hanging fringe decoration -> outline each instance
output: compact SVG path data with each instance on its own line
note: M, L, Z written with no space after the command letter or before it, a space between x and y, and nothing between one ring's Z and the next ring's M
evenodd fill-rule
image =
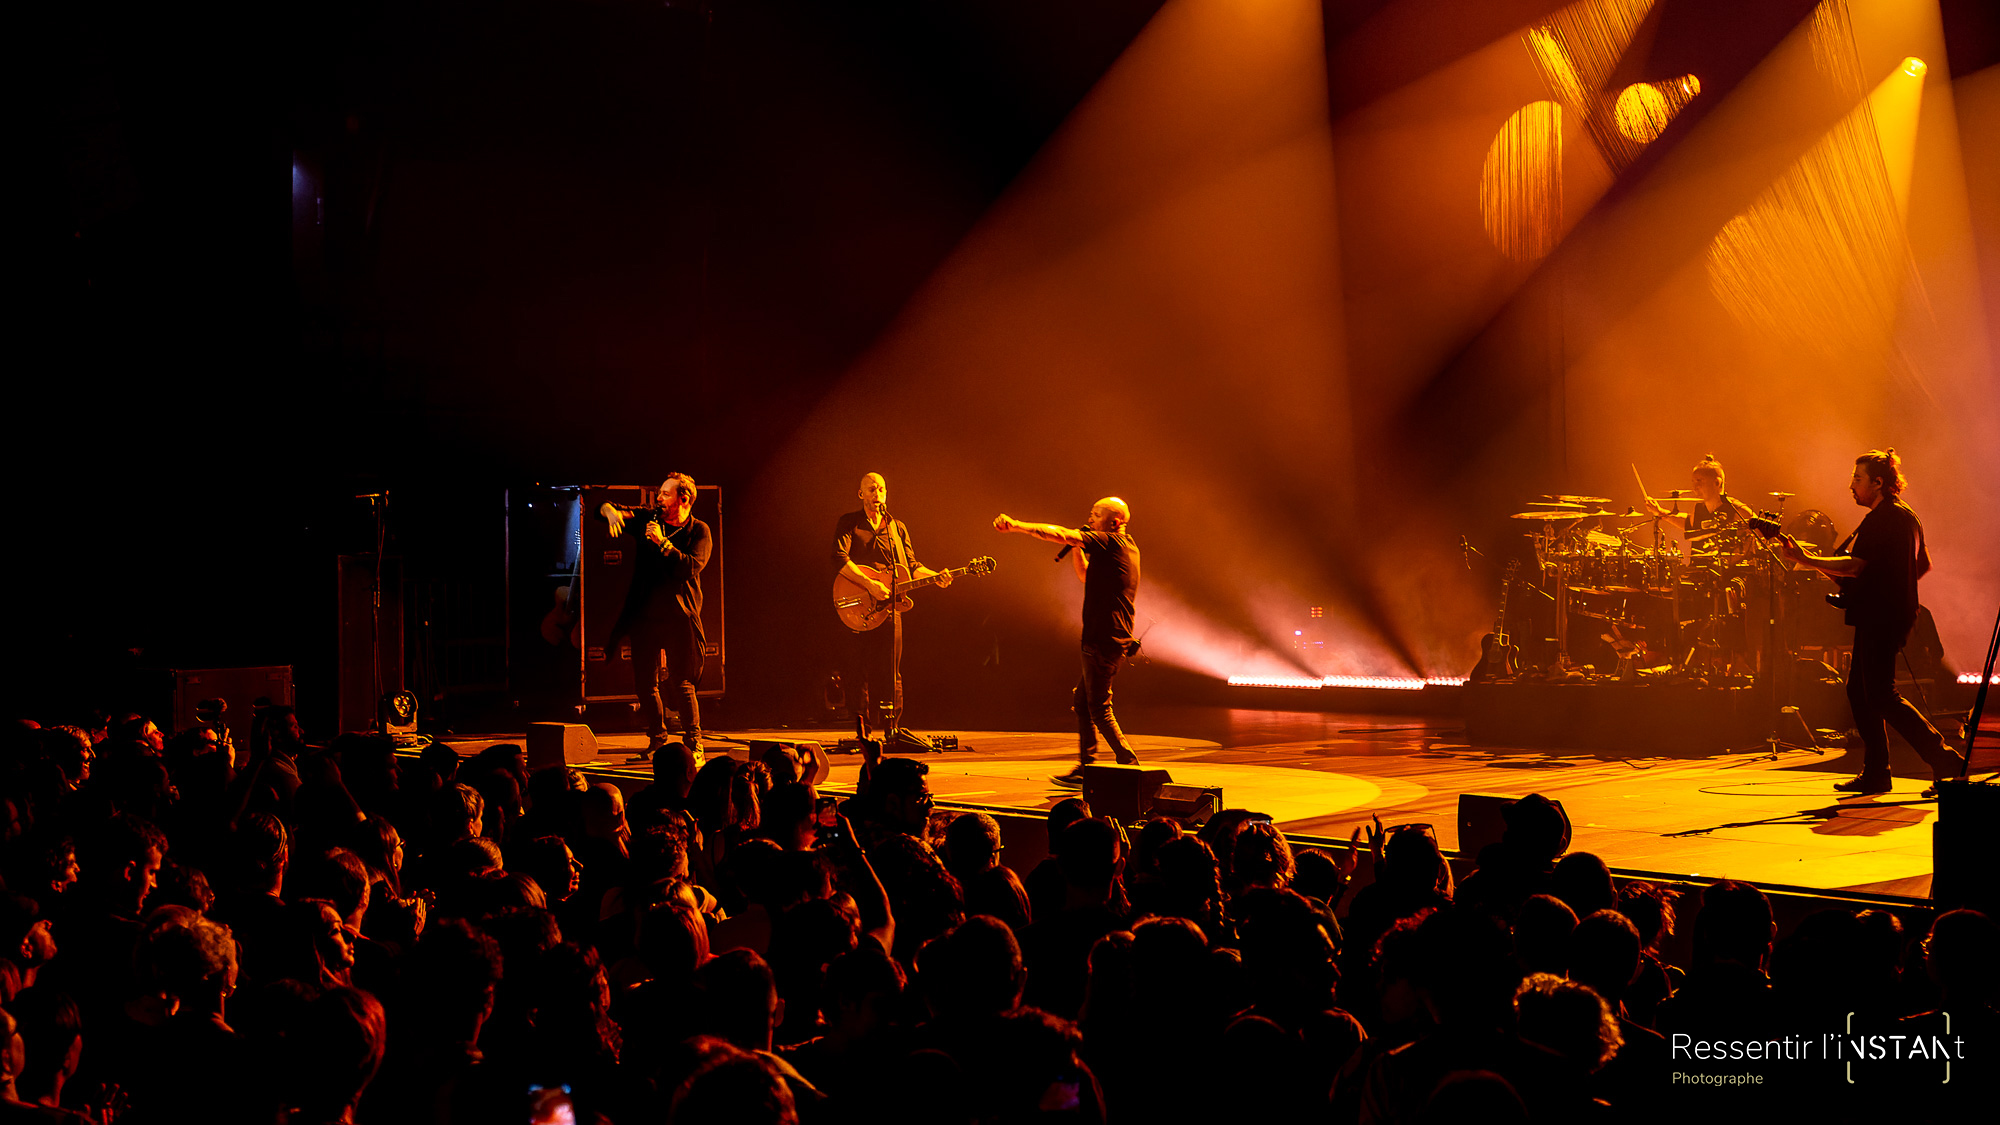
M1623 137L1639 145L1644 145L1658 138L1682 107L1700 93L1700 82L1694 74L1688 74L1679 78L1657 83L1635 83L1626 87L1618 96L1613 106L1613 124Z
M1555 101L1537 101L1510 115L1492 141L1482 169L1480 203L1485 230L1494 245L1510 258L1529 262L1547 254L1560 239L1563 210L1561 174L1562 154L1562 107Z
M1828 357L1880 352L1891 339L1909 271L1910 254L1869 101L1865 98L1712 240L1706 262L1711 291L1743 325ZM1815 11L1810 34L1814 60L1822 73L1859 98L1862 84L1843 0L1829 0Z

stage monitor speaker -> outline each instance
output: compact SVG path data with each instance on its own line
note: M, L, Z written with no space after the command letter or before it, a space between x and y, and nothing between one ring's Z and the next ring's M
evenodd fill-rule
M1131 765L1094 765L1081 766L1083 777L1083 797L1094 816L1115 818L1126 824L1136 823L1146 815L1161 787L1172 782L1168 772L1162 769Z
M2000 868L1993 857L2000 854L2000 786L1990 782L1950 779L1939 785L1939 810L1933 829L1934 875L1930 894L1936 909L1974 908L1990 914L2000 907Z
M749 740L747 761L754 763L765 762L780 752L789 752L806 772L798 779L807 784L816 786L824 783L830 772L830 759L821 743L809 741Z
M585 702L636 701L629 640L613 645L608 638L623 606L635 569L635 549L651 549L644 539L627 534L613 539L606 521L598 513L606 502L643 513L654 505L656 486L585 486L581 493L580 596L574 608L582 638L583 690ZM711 554L701 576L703 599L704 665L697 689L699 696L720 697L725 690L726 632L724 573L724 534L719 487L699 485L691 514L705 523L711 531Z
M1458 853L1469 859L1475 859L1482 848L1501 841L1506 829L1505 812L1521 798L1484 794L1465 793L1460 795L1458 807ZM1568 819L1560 801L1551 800L1552 804Z
M590 727L584 724L549 722L535 722L528 725L526 752L528 769L532 771L549 766L557 766L593 761L598 755L597 741Z
M1147 815L1171 818L1188 826L1202 825L1223 808L1223 792L1221 787L1168 783L1160 786L1151 803Z
M172 733L187 730L201 724L195 710L203 700L220 699L227 703L221 718L235 744L245 753L250 748L250 734L257 699L266 699L270 704L289 706L294 704L292 665L258 667L172 670L174 685Z

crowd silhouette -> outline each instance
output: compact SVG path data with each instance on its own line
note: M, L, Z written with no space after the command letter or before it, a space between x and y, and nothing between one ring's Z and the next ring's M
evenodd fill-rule
M753 763L666 746L649 785L629 793L560 765L529 772L521 746L499 743L467 757L441 744L404 757L383 737L347 734L312 747L288 707L261 707L243 747L210 726L169 735L138 714L9 724L1 751L0 1122L324 1122L897 1123L1298 1121L1352 1123L1660 1121L1795 1110L1823 1119L1961 1119L1991 1106L1999 931L1982 913L1959 909L1912 926L1887 910L1827 905L1781 935L1760 889L1727 879L1692 888L1615 878L1598 856L1571 851L1558 807L1537 795L1510 807L1505 838L1455 870L1427 825L1378 825L1346 848L1296 849L1265 815L1228 809L1194 829L1165 819L1121 825L1068 798L1047 814L1046 861L1017 872L993 816L934 809L923 761L869 753L854 797L825 799L806 781L816 763L782 752ZM1943 1082L1942 1061L1691 1061L1676 1042L1818 1036L1841 1030L1958 1039L1959 1064ZM1677 964L1661 950L1691 925L1692 956ZM1749 1085L1679 1077L1757 1073Z

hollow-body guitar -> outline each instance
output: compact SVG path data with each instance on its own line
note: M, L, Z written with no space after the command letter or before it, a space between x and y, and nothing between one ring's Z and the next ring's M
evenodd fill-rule
M909 592L935 584L948 573L954 580L961 576L982 576L992 573L997 564L992 557L980 557L970 561L967 565L921 578L912 578L908 567L898 564L892 570L856 564L863 572L892 590L892 598L879 599L844 571L837 573L832 586L832 599L841 622L854 632L871 631L887 621L893 612L908 612L915 607Z

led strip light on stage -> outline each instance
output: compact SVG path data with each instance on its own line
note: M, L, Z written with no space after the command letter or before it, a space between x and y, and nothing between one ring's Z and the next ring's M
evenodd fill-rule
M1370 677L1348 676L1297 677L1231 675L1227 681L1233 686L1281 688L1316 690L1324 688L1351 688L1389 690L1420 690L1428 686L1449 687L1462 686L1466 681L1461 677Z

